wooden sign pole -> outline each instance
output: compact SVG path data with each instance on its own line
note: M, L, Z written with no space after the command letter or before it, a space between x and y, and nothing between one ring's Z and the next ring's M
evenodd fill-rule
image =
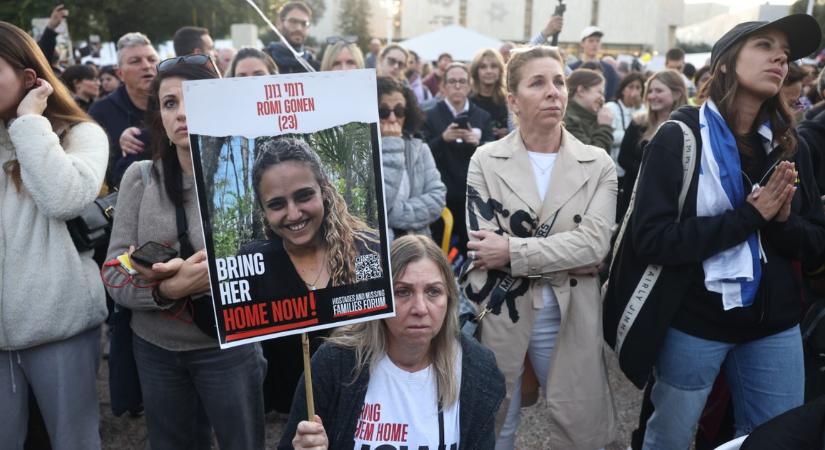
M302 342L304 366L304 372L306 395L308 418L310 422L314 421L315 412L314 411L314 403L312 382L310 358L309 339L307 333L302 333Z

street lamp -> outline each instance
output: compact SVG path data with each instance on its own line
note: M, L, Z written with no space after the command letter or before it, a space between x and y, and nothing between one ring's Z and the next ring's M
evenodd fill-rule
M395 18L398 14L400 10L400 0L381 0L379 4L385 10L386 14L387 43L387 45L392 44L394 26Z

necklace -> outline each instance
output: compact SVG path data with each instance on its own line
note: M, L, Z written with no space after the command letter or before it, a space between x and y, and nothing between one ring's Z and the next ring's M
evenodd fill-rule
M546 167L542 167L537 160L532 154L528 152L528 156L530 159L534 167L538 169L542 175L546 174L548 170L552 168L555 162L555 159L551 160L551 161Z
M325 258L326 256L326 247L322 256L321 263L314 281L311 283L304 281L305 284L310 291L313 291L317 289L317 284L319 280L322 273L323 273L326 266Z

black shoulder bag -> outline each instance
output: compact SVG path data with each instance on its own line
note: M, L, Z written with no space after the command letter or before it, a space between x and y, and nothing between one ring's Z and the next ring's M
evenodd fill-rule
M215 320L215 314L210 295L191 298L193 321L202 332L213 338L217 338L217 330ZM184 208L180 205L176 205L176 221L180 246L180 256L185 260L192 256L195 252L193 247L188 237L188 226Z
M94 250L98 247L108 244L110 237L112 225L118 192L116 191L105 196L95 199L93 203L83 209L79 216L66 222L67 228L72 240L78 251L82 252Z

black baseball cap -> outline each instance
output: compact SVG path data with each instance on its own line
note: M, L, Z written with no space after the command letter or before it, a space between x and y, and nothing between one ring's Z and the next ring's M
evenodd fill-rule
M753 21L740 23L722 36L712 47L710 64L711 68L715 67L721 55L731 48L734 44L743 40L755 33L767 29L777 29L786 35L790 49L790 60L796 60L808 55L818 49L822 36L822 31L817 22L812 16L805 14L792 14L771 22L763 21Z

